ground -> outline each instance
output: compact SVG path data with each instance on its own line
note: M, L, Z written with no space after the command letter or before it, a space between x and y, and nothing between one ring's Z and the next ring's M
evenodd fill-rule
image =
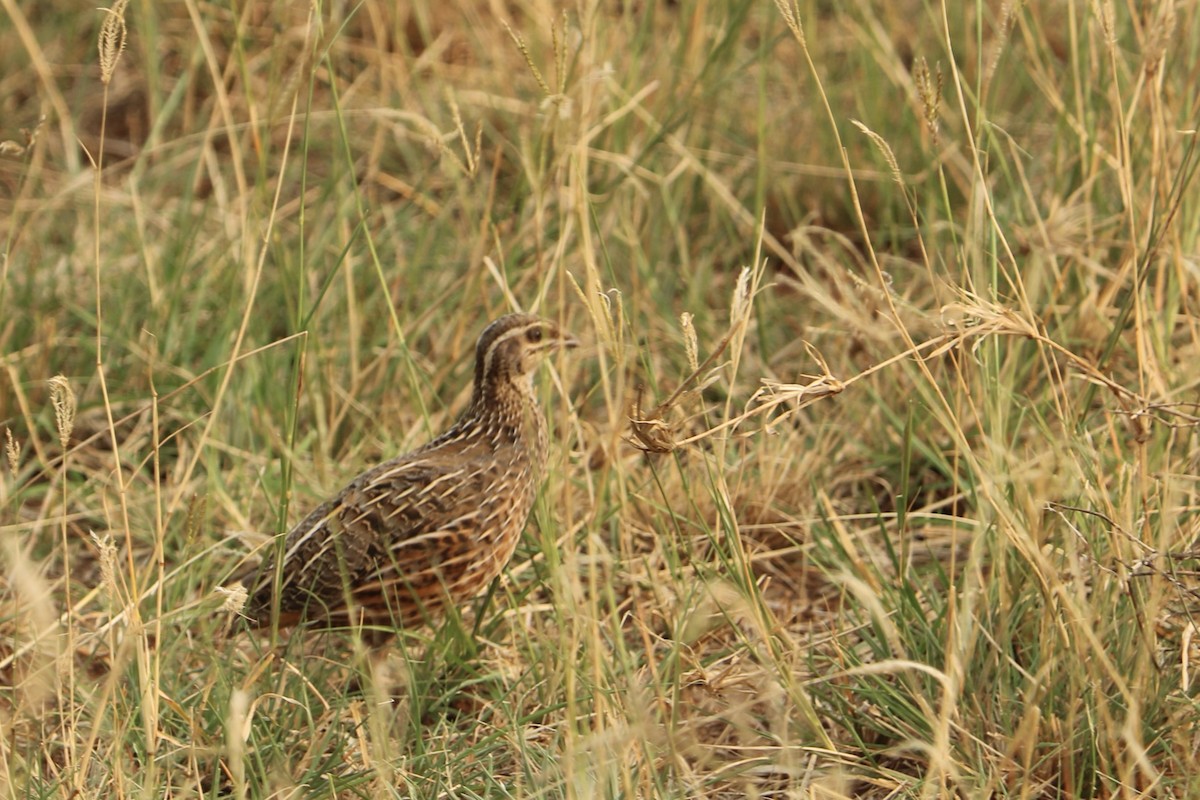
M0 780L3 797L1193 797L1196 785L1197 407L1197 77L1200 7L1176 3L577 2L121 3L109 10L4 0L0 39L0 417L5 450L0 479ZM553 434L549 470L514 560L489 594L440 624L409 631L251 631L238 617L237 581L274 537L363 468L418 445L449 425L468 400L474 339L489 320L518 307L559 319L585 346L551 359L536 383Z

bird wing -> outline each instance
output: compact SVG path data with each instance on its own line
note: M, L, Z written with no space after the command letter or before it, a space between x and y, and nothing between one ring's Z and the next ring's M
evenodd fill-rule
M452 541L454 533L479 511L479 503L464 509L463 496L480 496L487 482L482 462L433 451L415 453L378 466L356 477L332 499L316 508L288 533L285 542L279 600L281 614L303 612L310 617L322 616L313 606L329 611L345 606L348 596L369 598L385 580L424 580L419 576L452 558L464 543ZM261 619L271 611L276 561L272 559L260 572L251 594L249 609Z

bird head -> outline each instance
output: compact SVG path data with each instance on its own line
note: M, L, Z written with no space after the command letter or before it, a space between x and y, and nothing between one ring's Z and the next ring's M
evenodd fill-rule
M513 313L499 318L486 327L480 336L476 348L475 386L477 391L489 386L494 388L503 383L528 384L528 380L545 354L563 348L578 347L578 340L560 328L557 323L531 314Z

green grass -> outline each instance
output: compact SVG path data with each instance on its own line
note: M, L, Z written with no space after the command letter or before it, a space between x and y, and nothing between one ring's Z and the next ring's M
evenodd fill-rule
M126 9L127 45L104 86L96 43L104 14L4 0L0 29L0 239L0 423L9 433L0 493L0 797L573 797L1191 797L1197 792L1196 607L1198 209L1195 75L1200 11L1188 4L1022 4L664 2L579 4L349 4L138 2ZM559 318L588 346L553 361L537 381L554 436L549 473L517 554L493 594L454 618L372 650L350 631L247 632L223 593L260 545L366 466L426 441L464 407L476 334L513 305Z

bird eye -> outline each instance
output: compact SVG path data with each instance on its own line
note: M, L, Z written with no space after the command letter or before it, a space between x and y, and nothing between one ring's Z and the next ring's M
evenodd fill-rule
M528 341L532 343L536 343L541 341L543 337L543 332L540 326L529 330L526 336Z

